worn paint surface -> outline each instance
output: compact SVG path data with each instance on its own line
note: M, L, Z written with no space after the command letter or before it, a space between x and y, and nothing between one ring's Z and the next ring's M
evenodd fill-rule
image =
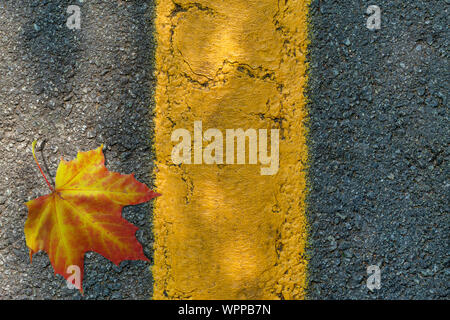
M306 231L305 205L307 152L305 120L307 115L304 91L306 80L307 18L307 1L245 0L209 1L159 0L157 7L157 79L155 127L156 170L156 189L164 195L157 199L154 212L155 262L152 272L155 280L153 299L302 299L305 295L307 261L305 257ZM203 121L203 129L216 128L223 132L229 128L280 129L280 168L276 175L264 176L260 174L260 165L208 165L204 164L174 165L171 159L172 148L177 143L171 142L171 133L178 128L184 128L193 133L194 121Z

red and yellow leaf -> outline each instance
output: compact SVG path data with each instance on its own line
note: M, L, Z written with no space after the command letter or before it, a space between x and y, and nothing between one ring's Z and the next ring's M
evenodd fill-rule
M137 228L122 217L122 208L126 205L132 205L146 202L159 195L151 190L144 184L137 181L133 175L125 175L108 171L104 164L104 157L101 146L95 150L84 152L79 152L76 159L68 162L61 159L57 170L55 186L49 194L27 202L28 212L28 218L25 224L26 243L30 250L30 258L36 252L42 250L47 252L56 274L60 274L67 279L72 275L70 266L77 266L81 272L81 282L83 278L84 254L89 251L97 252L117 265L124 260L148 260L143 253L142 247L135 237Z

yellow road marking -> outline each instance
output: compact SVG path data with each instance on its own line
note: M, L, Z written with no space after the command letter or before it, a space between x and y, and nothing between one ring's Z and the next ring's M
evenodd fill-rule
M305 207L307 150L305 121L307 114L304 92L306 81L307 18L308 0L160 0L157 5L156 29L158 46L156 56L157 79L155 120L156 178L157 191L164 195L156 200L154 212L155 262L152 272L155 280L153 299L302 299L305 295L307 261L305 257L306 231ZM170 141L173 131L179 128L188 129L194 137L194 121L202 121L203 132L214 127L225 133L226 129L279 129L280 139L279 152L280 156L279 171L273 175L260 175L261 165L248 164L194 164L194 151L191 164L174 165L171 156L175 142Z

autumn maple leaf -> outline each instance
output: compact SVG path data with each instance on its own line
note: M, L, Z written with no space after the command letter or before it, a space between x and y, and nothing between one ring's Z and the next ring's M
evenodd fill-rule
M160 195L151 190L144 184L137 181L132 174L126 175L108 171L104 164L103 145L97 149L85 152L79 152L76 159L68 162L61 159L57 170L54 189L47 180L36 158L34 140L32 149L34 158L52 193L24 203L28 208L28 218L25 224L26 243L30 251L30 261L33 254L41 250L46 251L56 274L60 274L67 279L71 277L75 265L80 271L80 279L79 290L83 292L81 284L83 278L84 254L89 251L97 252L117 265L124 260L148 260L144 254L142 247L135 237L136 227L124 219L121 214L123 206L142 203Z

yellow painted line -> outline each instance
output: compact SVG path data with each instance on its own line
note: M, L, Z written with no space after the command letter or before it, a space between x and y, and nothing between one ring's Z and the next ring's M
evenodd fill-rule
M156 63L157 80L155 120L156 180L157 191L164 195L156 200L154 212L154 299L303 299L305 295L307 261L305 257L306 231L305 207L307 154L305 121L307 114L304 92L306 81L307 17L308 1L304 0L160 0L157 4L156 31L157 46ZM215 127L223 133L223 159L225 159L225 129L267 129L279 129L279 170L274 175L261 175L261 169L268 166L260 163L260 153L256 164L251 164L248 154L243 164L205 164L197 150L205 150L209 143L196 134L196 143L192 142L191 164L174 164L171 154L178 142L172 142L172 133L177 129L188 129L194 141L194 123L201 123L200 133Z

